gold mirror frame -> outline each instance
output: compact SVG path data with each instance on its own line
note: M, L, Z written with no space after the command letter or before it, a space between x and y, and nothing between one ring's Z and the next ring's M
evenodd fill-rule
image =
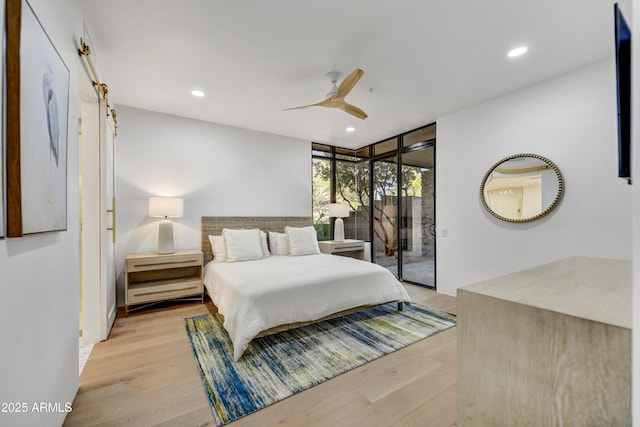
M518 223L534 221L547 215L557 206L563 195L565 187L564 181L559 169L553 162L546 158L535 154L525 153L513 155L505 158L493 164L484 176L480 188L480 198L483 206L490 214L499 219L507 222ZM553 170L558 181L558 186L555 197L549 205L536 215L519 219L509 218L499 214L491 209L485 197L485 188L487 181L498 168L504 163L517 158L532 158L537 159L545 163L549 167L543 168L539 170L548 169Z

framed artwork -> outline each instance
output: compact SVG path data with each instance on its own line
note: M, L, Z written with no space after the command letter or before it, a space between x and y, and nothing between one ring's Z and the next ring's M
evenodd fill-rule
M5 203L4 205L5 195L4 174L5 170L4 165L4 140L3 133L0 128L0 238L3 238L5 234ZM4 22L4 1L0 0L0 22ZM3 67L0 67L0 82L2 82L4 77L3 74ZM2 107L3 109L2 102L0 102L0 119L3 114ZM4 43L2 39L3 35L0 33L0 46L4 46Z
M26 0L5 0L7 5L6 77L7 87L6 121L7 177L7 236L14 237L36 233L63 230L67 229L67 142L69 87L69 70Z

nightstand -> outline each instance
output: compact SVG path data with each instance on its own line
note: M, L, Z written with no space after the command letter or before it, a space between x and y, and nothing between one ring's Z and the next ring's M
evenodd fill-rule
M201 251L191 250L183 250L170 254L158 254L154 252L144 253L135 253L127 255L125 259L125 304L126 312L130 311L130 305L149 304L167 300L189 297L197 297L203 302L203 255Z
M335 241L331 240L327 241L318 241L321 253L345 256L354 258L364 260L364 240L345 239L344 241Z

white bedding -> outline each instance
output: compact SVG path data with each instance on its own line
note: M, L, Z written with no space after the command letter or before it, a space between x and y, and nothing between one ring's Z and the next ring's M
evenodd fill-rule
M204 283L212 300L224 318L224 325L233 343L235 361L239 360L251 340L263 331L278 326L292 323L317 320L331 314L364 305L374 305L392 301L411 302L410 298L403 286L388 270L376 264L340 256L321 254L304 256L271 256L264 259L233 263L208 263L205 269Z

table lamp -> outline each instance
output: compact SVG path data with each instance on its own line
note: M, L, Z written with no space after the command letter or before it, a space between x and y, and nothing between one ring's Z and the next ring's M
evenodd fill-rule
M149 197L148 215L151 217L160 217L164 218L160 223L159 227L158 242L158 254L170 254L175 253L173 231L173 225L169 218L178 218L183 216L183 199L171 197Z
M344 241L344 223L342 219L344 217L349 217L349 205L341 203L329 203L329 217L336 217L334 228L334 241Z

